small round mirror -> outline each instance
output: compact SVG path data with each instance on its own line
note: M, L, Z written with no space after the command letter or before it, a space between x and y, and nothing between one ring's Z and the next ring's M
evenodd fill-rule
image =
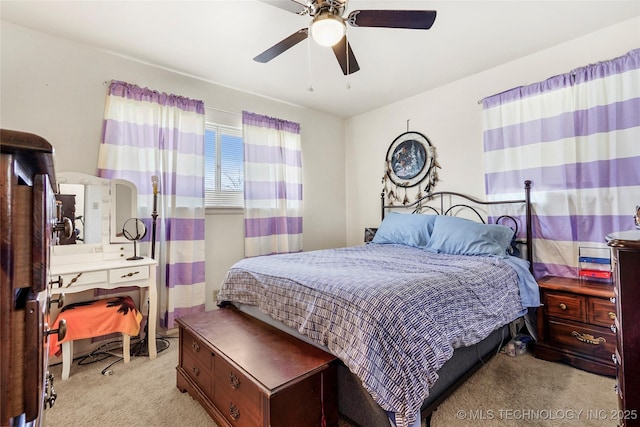
M137 255L137 246L136 242L141 239L145 237L147 229L144 223L141 219L137 218L131 218L125 221L122 232L125 238L130 241L133 241L134 245L134 255L126 260L139 260L144 258Z

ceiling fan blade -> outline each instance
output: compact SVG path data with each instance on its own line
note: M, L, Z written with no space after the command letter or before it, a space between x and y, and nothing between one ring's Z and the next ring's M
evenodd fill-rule
M306 13L307 9L306 5L295 0L260 0L261 2L269 4L272 6L300 15Z
M342 69L344 75L352 74L360 70L360 68L349 44L345 35L337 44L332 47L334 53ZM348 63L347 60L347 50L348 52Z
M357 27L379 27L392 28L415 29L430 29L434 22L436 17L436 11L428 10L357 10L350 13L346 21L351 25Z
M264 63L268 62L292 47L304 40L308 37L308 28L303 28L277 43L257 56L253 58L254 61Z

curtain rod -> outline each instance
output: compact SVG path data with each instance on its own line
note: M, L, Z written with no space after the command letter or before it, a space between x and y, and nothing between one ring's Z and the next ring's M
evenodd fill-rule
M205 105L205 109L208 109L220 112L234 115L241 116L241 113L216 108Z

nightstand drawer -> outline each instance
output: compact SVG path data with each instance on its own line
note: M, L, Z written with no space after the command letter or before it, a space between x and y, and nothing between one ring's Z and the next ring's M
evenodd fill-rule
M549 316L582 322L586 322L586 304L585 297L579 295L575 295L562 293L546 292L545 295L545 308L546 312Z
M615 334L605 328L593 327L588 327L581 324L569 322L562 322L550 320L548 325L550 341L566 349L596 358L611 364L611 355L615 352L616 344Z
M616 317L616 310L615 305L608 300L597 298L588 298L588 321L589 323L605 327L609 327L614 324L614 321Z

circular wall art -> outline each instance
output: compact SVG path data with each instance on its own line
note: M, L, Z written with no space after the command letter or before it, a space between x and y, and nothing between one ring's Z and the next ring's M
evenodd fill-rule
M386 173L391 182L400 187L412 187L417 185L425 179L434 166L434 151L429 140L423 134L413 131L409 131L397 136L390 146L387 152L386 159L387 166Z

